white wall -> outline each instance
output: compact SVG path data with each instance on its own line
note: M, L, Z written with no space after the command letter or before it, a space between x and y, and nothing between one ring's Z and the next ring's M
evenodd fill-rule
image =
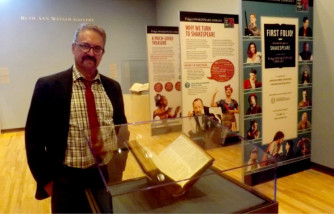
M128 60L146 60L146 25L154 25L156 20L155 7L155 0L56 0L0 0L0 78L4 67L9 70L10 84L3 84L0 79L0 118L1 129L24 128L32 94L36 80L40 77L55 73L69 68L73 63L73 56L71 52L71 45L75 28L83 21L58 21L46 20L51 17L66 18L70 17L80 19L93 18L94 22L104 27L107 34L106 52L99 67L100 72L111 77L110 65L116 65L116 71L113 77L120 82L122 77L121 73L122 63ZM26 16L26 20L21 19Z
M334 169L334 110L334 57L333 53L334 49L334 29L333 25L334 21L334 7L333 0L314 0L314 52L313 75L313 99L312 103L313 107L312 112L312 148L311 161Z

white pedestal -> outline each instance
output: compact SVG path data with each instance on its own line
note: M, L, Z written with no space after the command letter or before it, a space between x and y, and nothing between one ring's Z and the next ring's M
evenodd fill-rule
M125 109L125 113L128 122L137 122L146 121L150 120L150 113L149 98L149 94L142 94L144 95L136 94L123 94L124 103Z

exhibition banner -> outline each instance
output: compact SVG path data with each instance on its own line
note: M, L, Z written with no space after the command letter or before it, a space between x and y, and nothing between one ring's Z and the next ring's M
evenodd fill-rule
M224 125L235 132L239 131L239 67L239 22L238 15L190 12L180 11L180 35L182 86L182 109L183 115L191 116L204 114Z
M179 41L179 34L178 27L154 26L147 26L147 43L148 63L148 67L150 91L150 110L152 119L157 120L179 117L181 116L181 91L180 68Z
M296 50L298 50L297 35L298 19L294 18L270 17L261 17L262 41L262 48L264 46L262 70L262 78L263 116L263 144L269 144L279 130L284 133L286 139L292 139L297 137L297 116L298 82L298 69L297 64L298 54Z
M242 134L247 140L244 145L244 157L243 162L250 165L245 173L245 179L254 184L261 182L261 173L266 172L267 161L268 155L274 156L282 168L281 173L297 171L303 168L303 164L310 160L311 146L312 80L313 72L312 60L313 42L313 0L242 0L242 7L243 21L242 25L243 33L242 41L243 57L243 105L241 110L243 114L243 126L241 130Z

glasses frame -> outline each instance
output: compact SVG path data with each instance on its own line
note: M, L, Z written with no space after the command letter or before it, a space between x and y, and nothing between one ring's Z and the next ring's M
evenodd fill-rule
M101 46L93 46L87 43L83 43L75 42L74 44L78 46L82 52L86 53L90 52L91 49L93 49L94 54L98 55L102 55L105 51Z

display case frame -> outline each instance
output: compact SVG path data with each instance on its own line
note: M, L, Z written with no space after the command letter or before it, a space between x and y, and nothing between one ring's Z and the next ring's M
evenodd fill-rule
M108 148L113 157L105 164L100 164L97 158L98 154L91 150L101 173L101 178L106 185L104 193L91 191L86 193L94 212L106 212L105 208L112 206L113 213L129 213L133 212L150 213L168 212L187 213L199 212L224 213L278 213L278 203L276 199L276 171L277 163L275 158L268 156L266 160L244 163L243 158L243 146L246 142L251 145L251 142L247 142L236 133L229 130L221 124L203 115L201 120L206 122L210 127L195 134L191 134L198 124L198 116L124 124L111 127L116 143L112 149ZM134 140L139 142L135 145L141 145L146 149L151 146L155 154L145 152L143 156L153 163L153 157L162 153L173 144L180 135L184 135L199 148L213 157L214 163L201 172L192 174L184 178L166 179L170 177L159 165L159 173L151 174L143 167L143 160L137 157L136 148L130 142ZM274 174L274 179L267 182L266 187L250 186L243 179L244 173L250 170L263 170L257 166L266 162L265 170L270 169ZM182 194L172 195L168 188L182 183L183 182L191 183ZM187 152L182 151L184 155L178 156L189 162L197 162L196 158L192 159L194 155L188 155L190 159L185 158L186 153L192 153L194 149L189 147ZM173 163L173 168L178 169L179 161L172 158L168 162ZM253 145L252 153L265 154L255 145ZM112 201L104 199L106 194L111 196ZM85 134L89 145L91 145L89 134ZM159 178L162 172L164 179ZM175 147L175 151L181 148Z

